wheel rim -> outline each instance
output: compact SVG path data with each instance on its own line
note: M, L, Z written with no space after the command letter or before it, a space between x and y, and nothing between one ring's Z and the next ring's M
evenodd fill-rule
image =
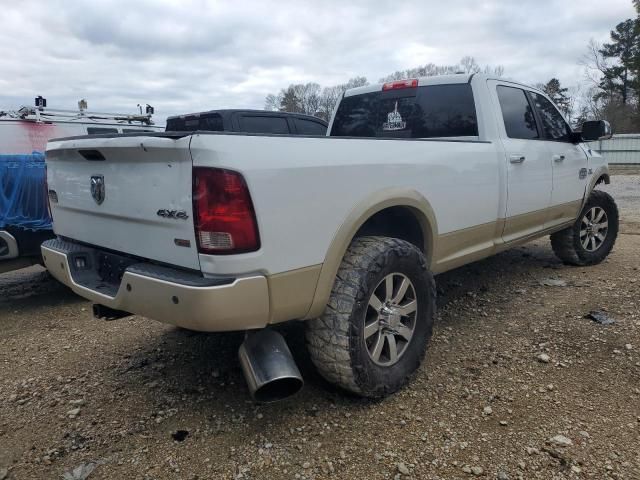
M406 350L414 334L418 310L415 289L409 278L400 273L391 273L382 279L373 292L368 303L364 324L364 342L371 360L378 365L385 366L390 366L397 363Z
M582 218L580 230L580 241L583 248L589 252L593 252L599 249L606 239L608 231L608 218L604 209L600 207L593 207L588 210Z

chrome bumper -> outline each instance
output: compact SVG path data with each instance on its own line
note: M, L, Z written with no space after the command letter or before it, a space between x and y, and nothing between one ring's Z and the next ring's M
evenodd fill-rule
M185 328L200 331L229 331L262 328L267 325L269 318L269 300L267 279L263 276L236 278L208 279L181 270L134 262L125 268L120 284L107 284L97 279L97 255L100 250L57 239L44 242L41 248L44 263L52 275L79 295L93 302L117 310L128 312Z

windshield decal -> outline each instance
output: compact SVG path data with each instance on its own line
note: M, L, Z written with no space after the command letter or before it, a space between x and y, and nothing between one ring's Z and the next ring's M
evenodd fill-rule
M402 130L406 128L406 122L402 118L398 110L398 103L396 100L394 111L389 113L388 112L387 121L382 124L382 129L385 131Z

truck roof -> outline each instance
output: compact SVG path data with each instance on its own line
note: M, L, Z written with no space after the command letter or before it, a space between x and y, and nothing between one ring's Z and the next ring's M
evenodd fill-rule
M492 75L481 73L474 74L462 73L456 74L438 75L426 77L418 77L418 86L450 84L469 83L473 80L479 81L492 79L493 80L502 80L529 88L534 88L524 84ZM374 84L350 89L345 91L344 97L380 91L381 91L386 82Z

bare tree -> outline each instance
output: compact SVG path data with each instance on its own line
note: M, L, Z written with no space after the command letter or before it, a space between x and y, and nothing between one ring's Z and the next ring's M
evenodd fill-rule
M310 115L314 115L318 110L320 102L320 96L321 88L319 84L315 83L309 83L305 84L299 84L292 86L299 103L299 113L304 113Z
M478 73L481 71L481 67L477 63L474 57L470 56L465 56L460 60L460 65L465 73L472 74Z
M386 82L411 78L425 77L448 74L463 73L473 74L482 72L488 74L498 76L502 76L504 72L504 66L492 66L488 65L481 67L472 56L465 56L460 60L459 64L453 65L436 65L432 63L401 71L397 71L387 76L380 79L380 82Z
M354 77L344 84L324 88L320 97L320 103L317 115L318 116L328 121L331 117L334 109L338 101L342 96L346 90L363 86L368 85L367 77Z
M273 94L269 94L265 99L265 110L274 111L278 110L281 103L281 98Z
M304 113L317 116L327 120L331 118L334 109L338 101L345 91L352 88L368 85L367 77L360 76L349 79L346 83L322 88L318 83L294 84L276 94L268 94L265 99L265 109ZM430 63L405 70L395 72L381 79L380 82L385 82L410 78L426 77L438 75L451 74L463 72L468 73L478 73L482 72L501 77L505 69L501 66L480 66L472 56L464 56L458 65L438 65Z

